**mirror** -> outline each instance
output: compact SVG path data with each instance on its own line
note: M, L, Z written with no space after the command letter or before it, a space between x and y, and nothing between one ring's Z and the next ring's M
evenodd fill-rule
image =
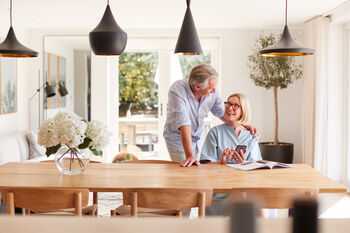
M47 94L44 94L43 106L44 112L44 119L50 118L60 111L69 111L73 112L87 120L91 120L91 53L88 36L54 35L45 35L43 42L43 49L44 53L43 60L43 78L42 83L45 83L45 91L50 90L50 98Z

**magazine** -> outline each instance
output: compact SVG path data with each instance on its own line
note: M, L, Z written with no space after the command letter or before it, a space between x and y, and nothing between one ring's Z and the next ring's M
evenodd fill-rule
M226 165L235 169L247 171L251 170L260 169L264 169L283 168L287 168L292 167L288 164L264 160L260 160L256 161L244 161L243 163L239 164L228 164Z

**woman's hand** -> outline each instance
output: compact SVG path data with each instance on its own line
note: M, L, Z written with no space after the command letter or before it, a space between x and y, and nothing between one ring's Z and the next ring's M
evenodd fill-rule
M221 162L222 164L226 164L228 160L233 160L237 163L242 163L244 160L244 154L243 150L241 150L238 152L235 150L230 148L226 148L225 150L224 148L221 158Z

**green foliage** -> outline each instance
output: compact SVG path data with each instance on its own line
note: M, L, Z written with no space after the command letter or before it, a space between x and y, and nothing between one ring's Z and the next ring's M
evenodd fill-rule
M201 64L210 64L211 62L211 58L210 53L206 52L205 51L203 55L195 55L191 56L185 55L179 55L179 60L181 67L182 72L184 77L188 78L187 77L194 66Z
M256 43L255 48L253 54L248 57L248 63L250 71L250 78L254 81L255 85L269 89L272 87L287 88L293 81L301 78L303 74L301 65L296 63L293 57L265 57L260 55L259 52L262 49L272 45L276 43L277 39L273 34L268 35L263 35L259 37Z
M157 109L158 99L158 86L154 79L156 74L156 70L158 62L158 54L149 52L145 53L136 53L132 52L130 53L123 53L119 58L119 89L120 87L119 100L120 104L123 105L132 103L133 109L136 110L142 110L146 109L153 110Z
M50 147L46 148L46 154L48 158L51 154L54 154L58 151L61 146L61 144L57 144L57 145Z

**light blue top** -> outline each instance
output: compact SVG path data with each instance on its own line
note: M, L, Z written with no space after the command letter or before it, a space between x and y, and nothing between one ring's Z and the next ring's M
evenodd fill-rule
M183 80L178 80L170 87L168 95L167 116L163 134L169 151L171 153L183 153L184 151L181 140L179 128L182 126L191 126L192 136L192 149L194 154L198 154L201 142L201 138L204 126L204 120L208 115L209 111L219 118L223 117L224 111L224 107L223 102L217 93L213 93L207 96L202 98L200 102L195 98L191 89L187 81Z
M223 150L227 148L231 148L235 149L237 145L246 145L247 147L245 160L262 160L259 146L256 138L246 129L242 129L239 136L236 135L233 128L224 123L212 128L209 132L205 140L201 153L200 159L204 159L214 161L220 161Z

